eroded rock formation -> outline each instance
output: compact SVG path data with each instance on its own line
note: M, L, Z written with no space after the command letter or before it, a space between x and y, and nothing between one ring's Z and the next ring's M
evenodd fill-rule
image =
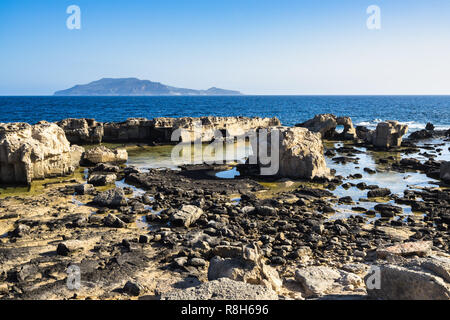
M347 117L338 117L332 114L320 114L311 119L301 124L297 124L296 127L303 127L308 129L313 132L317 132L321 134L322 138L326 138L328 139L332 138L342 140L352 140L357 137L355 128L354 127L351 118ZM343 126L344 128L341 133L337 133L336 130L337 126Z
M261 169L260 174L291 178L294 179L298 178L311 180L316 178L321 179L327 179L331 177L330 171L326 164L323 145L320 134L312 132L305 128L295 127L278 127L267 130L268 134L265 136L258 132L258 147L253 146L253 151L258 150L257 166ZM267 136L267 148L264 150L265 141L260 140ZM261 150L263 155L268 154L267 158L261 156Z
M97 122L93 119L76 119L70 118L58 122L57 124L63 129L69 142L73 144L94 144L101 143L104 133L103 124Z
M380 148L384 148L399 147L402 141L402 137L407 133L408 129L408 125L401 124L397 121L388 121L384 122L378 123L376 130L367 132L365 138L366 142L371 144L375 147Z
M184 129L178 138L185 142L189 142L198 139L207 142L214 140L214 131L219 130L223 133L227 132L229 135L236 136L244 135L248 131L252 129L265 128L273 126L278 126L282 123L276 118L270 118L226 117L210 117L155 118L150 120L145 118L131 118L123 122L113 122L101 123L91 119L66 119L57 123L64 129L70 142L75 143L123 142L127 142L170 143L173 132L178 129Z
M20 123L0 124L0 182L5 184L12 183L17 183L30 184L32 180L67 175L73 173L78 166L84 149L76 145L71 146L65 135L64 131L55 124L42 121L35 125L31 125L24 123Z

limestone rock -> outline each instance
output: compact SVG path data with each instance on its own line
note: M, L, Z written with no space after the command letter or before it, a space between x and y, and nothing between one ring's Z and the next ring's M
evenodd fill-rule
M392 300L450 300L450 283L441 277L433 271L430 260L426 261L413 263L406 263L402 265L394 265L388 264L379 266L380 283L380 287L367 286L367 291L370 297L375 299ZM450 262L447 261L446 266L449 271ZM367 284L369 279L370 273L365 279Z
M75 192L79 195L84 195L91 194L95 192L95 189L93 185L91 184L79 184L81 185L76 185L74 189L75 189Z
M276 270L270 266L264 263L263 256L260 249L255 245L250 245L243 248L240 255L229 258L224 258L217 256L212 259L208 270L208 278L210 281L222 278L228 278L234 280L255 284L263 285L276 291L280 290L282 286L282 282ZM235 250L222 250L228 257L234 251L237 255L239 251Z
M34 180L67 175L72 174L79 165L80 159L84 149L78 146L70 146L69 142L66 138L63 130L55 124L42 121L33 126L25 123L18 123L0 124L0 183L18 183L29 184Z
M110 173L108 174L94 174L89 177L88 182L88 183L93 185L96 186L104 186L114 184L117 179L117 178L116 174Z
M185 289L178 289L165 293L161 294L161 300L278 300L278 296L276 292L264 286L245 283L225 278L224 278L204 283L196 287Z
M103 221L104 225L108 227L117 228L125 228L126 226L126 225L121 219L116 216L112 214L110 214L104 218Z
M171 218L172 223L176 226L183 226L187 228L198 220L203 213L202 209L192 205L184 205L172 215Z
M110 207L114 208L115 207L124 206L127 204L127 200L124 193L123 189L119 188L115 188L99 193L93 200L93 202L98 205L106 207Z
M261 118L257 117L253 118L243 117L217 117L210 116L197 118L193 117L171 118L156 118L153 120L155 130L167 131L165 133L166 139L170 141L170 137L173 132L178 129L183 129L181 130L180 140L183 142L190 142L198 140L205 142L209 142L213 140L215 131L226 131L228 135L237 137L244 136L247 132L261 128L268 128L281 125L280 121L276 118Z
M117 149L113 150L108 148L104 146L97 146L85 152L83 159L86 163L90 164L107 163L125 163L128 159L128 152L124 149Z
M332 268L328 267L320 267L308 267L296 270L295 274L295 278L297 282L301 284L305 292L304 292L306 296L317 295L321 295L327 292L333 285L335 281L341 277L340 273L336 270Z
M279 156L270 154L270 167L260 173L267 175L272 175L294 179L300 179L329 178L331 177L330 171L327 167L324 155L324 150L320 134L312 132L305 128L296 127L292 128L288 127L273 128L268 130L267 141L267 150L276 150L276 148L272 148L272 139L278 143L279 151ZM261 168L268 167L259 157L258 160ZM258 144L260 148L265 143L261 141L260 135ZM278 171L276 171L278 162ZM275 135L273 139L271 135Z
M408 126L401 124L397 121L387 121L385 122L378 123L376 130L368 133L366 138L366 142L371 143L374 147L382 148L399 147L402 141L402 137L406 134L408 130Z
M302 293L307 297L316 296L320 296L331 293L334 291L341 291L349 287L355 288L356 287L362 287L364 284L361 277L353 273L324 266L311 266L296 270L295 275L295 280L300 284L304 291Z
M75 144L94 144L101 143L104 134L103 129L103 124L97 122L93 119L76 119L70 118L58 122L57 125L63 129L65 133L66 137L70 143Z
M347 117L338 117L332 114L320 114L311 119L301 124L297 124L296 127L303 127L313 132L321 134L322 138L334 138L344 140L352 140L357 137L355 128L354 127L351 118ZM340 125L344 126L343 132L339 134L336 131L336 127Z
M418 241L416 242L408 242L395 245L385 248L381 248L377 249L377 257L383 259L390 255L396 255L406 257L415 255L420 256L426 256L430 254L433 246L433 241Z

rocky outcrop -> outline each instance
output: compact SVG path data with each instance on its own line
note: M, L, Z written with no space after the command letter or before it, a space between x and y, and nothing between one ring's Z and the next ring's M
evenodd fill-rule
M450 255L444 253L433 251L433 241L418 241L414 242L407 242L394 245L384 248L377 248L377 263L365 277L366 286L369 297L376 299L391 300L450 300Z
M241 117L214 117L213 116L196 118L189 117L179 118L158 118L154 119L155 123L155 128L166 128L169 123L172 131L182 128L181 141L185 142L189 142L201 139L202 142L208 142L213 141L215 137L214 134L216 130L220 131L224 136L225 134L236 137L243 136L251 130L254 130L262 128L268 128L281 125L280 121L276 118L261 118L257 117L253 118Z
M103 124L97 122L93 119L78 119L70 118L58 122L57 125L63 129L65 133L66 137L70 143L75 144L96 144L101 143L104 133Z
M450 163L449 161L445 161L441 163L440 170L440 179L446 182L449 182L450 184Z
M202 301L211 300L278 300L278 296L277 293L269 288L259 285L255 285L224 278L218 280L206 282L196 287L185 289L178 289L165 293L161 294L161 300L204 300Z
M88 150L84 153L83 162L90 165L102 163L115 163L113 164L125 163L128 159L128 154L126 149L110 149L104 146L98 146Z
M331 177L330 171L327 167L324 155L324 150L320 134L312 132L305 128L295 127L278 127L267 130L267 136L258 134L258 156L257 161L263 175L270 175L295 179L327 179ZM270 161L261 158L261 149L265 143L264 138L267 138L267 150L262 150L263 153L269 154Z
M297 124L296 127L303 127L313 132L317 132L321 134L322 138L330 139L332 138L340 140L352 140L357 137L355 128L354 127L351 118L347 117L338 117L332 114L320 114L311 119L301 124ZM341 133L337 133L336 130L337 126L343 126L344 128Z
M40 122L34 126L24 123L20 123L0 124L0 183L16 183L29 184L34 180L67 175L73 173L78 166L84 149L76 145L70 146L69 142L66 138L63 130L55 124L44 122Z
M214 137L214 131L218 130L223 133L227 132L230 136L238 136L243 135L248 131L252 129L264 128L281 125L280 121L276 118L270 118L226 117L210 117L154 118L155 119L138 118L131 118L123 122L115 122L99 123L92 119L66 119L57 123L62 128L63 128L70 142L75 143L123 142L172 143L171 137L174 131L178 129L183 129L179 139L184 142L188 142L200 139L205 142L213 141Z
M406 134L408 130L408 126L401 124L397 121L387 121L385 122L378 123L376 130L367 132L366 134L365 141L370 144L377 148L384 148L399 147L402 141L402 137Z

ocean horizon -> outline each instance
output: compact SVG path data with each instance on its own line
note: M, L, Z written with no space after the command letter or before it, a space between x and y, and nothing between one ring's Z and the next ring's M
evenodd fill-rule
M371 127L384 120L396 120L409 125L410 131L423 129L429 121L434 124L437 129L450 129L450 96L444 95L244 95L240 96L74 96L0 96L0 110L9 110L0 114L0 122L27 122L33 124L43 120L53 122L68 118L92 118L102 122L117 122L124 121L129 118L142 117L146 118L163 117L233 116L264 117L278 117L284 125L291 126L305 121L321 113L330 113L340 116L350 116L355 124Z

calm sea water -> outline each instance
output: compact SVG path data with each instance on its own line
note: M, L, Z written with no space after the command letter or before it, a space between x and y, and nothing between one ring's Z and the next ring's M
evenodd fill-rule
M409 124L411 131L423 128L427 122L431 122L440 128L450 128L450 96L247 96L191 97L179 96L163 97L158 97L0 97L0 122L22 122L35 123L42 120L55 121L70 117L77 118L93 118L99 121L122 121L132 117L143 117L150 118L162 116L172 117L213 115L218 116L255 116L268 117L277 116L284 125L293 125L311 118L316 114L323 113L331 113L341 116L350 116L355 124L360 124L372 127L382 120L397 120Z

